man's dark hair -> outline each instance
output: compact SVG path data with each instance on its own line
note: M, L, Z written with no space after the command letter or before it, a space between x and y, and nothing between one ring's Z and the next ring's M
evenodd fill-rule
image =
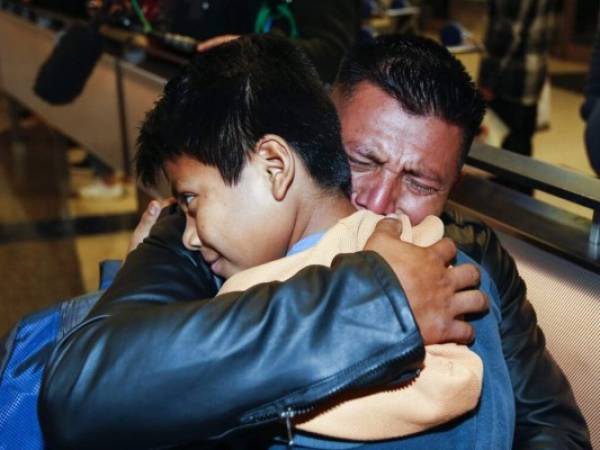
M341 65L335 85L342 95L350 98L356 86L362 82L368 82L378 87L397 100L404 111L417 116L427 116L432 115L461 128L463 132L463 145L461 159L461 164L466 156L473 140L479 130L485 111L485 105L478 90L460 61L450 54L447 49L429 38L411 35L386 35L369 42L360 44L350 51Z
M202 53L167 84L162 97L147 115L140 131L136 161L137 173L144 184L153 184L164 163L185 154L203 163L217 168L225 182L235 185L247 160L260 138L267 134L276 134L285 139L300 157L312 177L320 186L329 190L338 190L349 196L351 185L351 174L341 139L340 126L335 109L314 68L302 52L285 38L268 35L248 35Z

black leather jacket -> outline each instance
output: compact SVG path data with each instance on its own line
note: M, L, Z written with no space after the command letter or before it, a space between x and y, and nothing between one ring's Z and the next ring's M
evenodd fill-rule
M49 448L158 448L217 438L231 432L275 420L287 411L307 408L343 389L384 383L413 375L423 355L422 343L399 284L384 261L368 251L337 258L332 271L322 268L308 268L286 283L264 284L242 294L223 295L216 301L196 301L199 291L210 297L215 291L204 265L180 246L180 232L173 216L156 227L152 236L130 257L110 290L84 323L58 345L47 368L40 399L40 413ZM531 306L525 299L525 287L512 260L489 228L450 212L444 215L448 233L466 253L481 263L496 282L503 303L502 339L517 404L516 449L591 449L588 431L565 377L545 349L544 339Z
M199 295L208 299L216 293L212 278L202 260L181 246L182 216L176 215L161 220L151 235L127 260L114 282L86 320L58 343L46 368L39 404L40 419L48 448L85 449L110 449L167 448L220 438L233 432L280 420L283 416L304 411L346 389L390 384L414 377L424 356L423 343L402 290L392 270L376 253L368 252L338 256L330 269L316 266L305 269L286 283L274 283L258 286L243 293L231 293L212 300L196 300Z

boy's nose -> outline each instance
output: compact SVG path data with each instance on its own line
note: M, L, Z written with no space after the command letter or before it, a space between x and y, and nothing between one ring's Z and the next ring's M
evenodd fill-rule
M182 242L184 246L189 250L195 251L199 251L202 246L202 244L197 232L195 224L195 221L188 216L186 220L186 226L184 232L182 236Z

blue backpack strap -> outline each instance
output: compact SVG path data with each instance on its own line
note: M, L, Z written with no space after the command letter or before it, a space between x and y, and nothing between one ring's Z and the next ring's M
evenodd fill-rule
M45 364L57 341L82 321L104 292L98 291L53 306L25 317L9 333L0 345L0 449L5 450L42 450L44 446L37 414L37 403Z
M14 346L14 342L18 331L19 323L16 324L0 341L0 384L3 377L7 365L12 353Z
M3 450L30 450L44 449L37 414L37 403L43 370L48 357L54 346L60 323L60 314L58 306L54 306L26 317L18 323L16 330L13 334L12 347L0 380L0 442Z
M104 260L100 262L100 278L99 289L107 289L111 285L115 278L122 265L122 261L114 259L112 260Z

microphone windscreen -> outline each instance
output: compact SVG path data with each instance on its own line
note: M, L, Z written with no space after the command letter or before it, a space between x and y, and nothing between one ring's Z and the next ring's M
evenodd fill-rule
M51 54L41 67L35 82L34 91L37 95L50 104L59 105L70 103L81 93L97 62L102 52L102 38L97 28L86 25L74 25L69 28L58 41Z
M465 31L463 27L459 24L455 22L450 22L441 29L440 34L440 38L444 46L449 47L453 47L463 45L465 42Z

